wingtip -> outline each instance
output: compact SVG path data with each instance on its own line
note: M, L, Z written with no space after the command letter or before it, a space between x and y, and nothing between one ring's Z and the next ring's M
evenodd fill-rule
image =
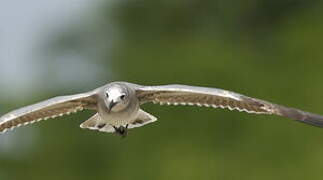
M303 122L311 125L314 126L321 128L323 128L323 116L321 116L313 114L309 114L307 118L301 121L303 121Z
M82 124L84 123L80 124L79 126L81 129L85 129L85 126Z
M284 107L285 106L280 106L279 108L280 110L278 114L279 115L292 119L296 120L303 123L321 128L323 128L323 116L315 114L308 112L302 111L297 109Z

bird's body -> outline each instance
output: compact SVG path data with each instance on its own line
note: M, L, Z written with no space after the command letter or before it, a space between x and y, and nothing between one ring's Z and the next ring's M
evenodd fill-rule
M115 132L123 136L126 135L128 127L133 128L132 124L137 123L136 120L142 118L143 122L146 121L155 120L155 118L145 120L140 116L145 112L139 109L140 105L136 93L134 86L129 83L121 82L114 82L116 83L111 83L99 88L93 91L95 95L93 97L97 103L96 102L96 107L97 113L93 117L81 124L81 128L85 128L105 132Z
M272 114L282 116L315 126L323 127L323 116L318 115L296 109L274 104L269 102L221 89L181 85L144 86L125 82L114 82L85 93L68 96L63 96L54 98L10 112L0 118L0 132L4 132L13 128L56 117L66 115L86 109L93 110L97 112L88 120L81 124L81 128L96 130L103 132L116 133L123 136L127 135L127 129L129 129L143 126L149 123L155 122L157 118L141 109L139 105L149 102L157 103L163 105L192 105L219 108L224 108L258 114Z

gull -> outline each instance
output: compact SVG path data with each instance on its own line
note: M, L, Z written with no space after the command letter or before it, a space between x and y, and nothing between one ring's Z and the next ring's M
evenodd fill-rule
M170 85L146 86L125 82L113 82L88 92L79 94L55 97L38 103L15 110L0 117L0 132L5 132L21 126L78 112L85 109L97 112L90 118L79 126L84 129L96 130L101 132L114 133L124 137L126 136L129 129L140 127L156 121L156 117L146 112L140 108L141 105L150 102L162 105L192 105L242 111L249 113L260 114L276 115L288 118L311 125L319 127L323 127L323 116L318 115L293 108L291 108L250 97L230 91L214 88L201 87L184 85Z

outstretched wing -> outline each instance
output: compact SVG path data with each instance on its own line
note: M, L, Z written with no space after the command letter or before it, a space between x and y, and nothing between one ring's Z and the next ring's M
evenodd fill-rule
M266 101L250 97L240 94L225 90L214 88L198 87L194 86L180 85L166 85L162 86L142 86L136 88L137 96L141 103L141 104L149 102L157 103L163 105L193 105L218 108L227 108L231 110L245 111L249 113L264 114L273 114L289 118L303 122L309 124L316 126L323 127L323 116L318 115L296 109L274 104Z
M55 117L66 115L80 111L84 109L89 109L96 110L96 105L95 92L91 90L91 92L74 95L66 96L62 96L53 98L28 106L15 110L6 114L0 118L0 133L9 130L13 129L20 126L29 124L43 120L46 120L52 118L57 118Z

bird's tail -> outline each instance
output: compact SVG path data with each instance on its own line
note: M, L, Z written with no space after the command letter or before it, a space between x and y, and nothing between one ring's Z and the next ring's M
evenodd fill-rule
M300 109L291 108L279 105L276 105L278 110L277 115L285 117L296 120L300 122L305 123L310 125L319 127L323 128L323 116L299 110Z

